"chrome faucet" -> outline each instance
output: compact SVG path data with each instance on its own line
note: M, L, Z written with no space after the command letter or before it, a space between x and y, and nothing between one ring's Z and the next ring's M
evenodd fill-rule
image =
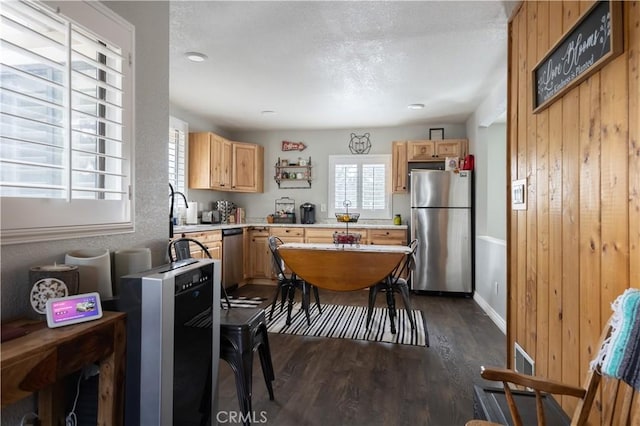
M174 199L175 195L181 195L185 203L186 208L188 208L188 203L186 197L182 192L178 192L174 190L173 186L169 183L170 193L170 202L171 200L169 217L170 221L169 230L169 238L173 238L174 234L173 230L174 222L173 224L174 212Z

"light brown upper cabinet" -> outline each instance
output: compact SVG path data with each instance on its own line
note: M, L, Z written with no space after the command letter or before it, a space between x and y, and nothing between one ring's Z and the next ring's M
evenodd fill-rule
M213 187L218 189L225 190L231 189L232 178L231 173L233 164L232 159L232 143L224 138L214 134L211 139L212 147L211 170Z
M452 157L463 158L467 153L467 139L446 139L444 140L428 140L394 141L392 144L392 183L393 193L408 193L408 162L429 162L444 161L446 157Z
M444 161L446 157L454 157L461 158L466 155L467 143L467 139L446 139L442 140L416 140L407 142L408 156L408 161Z
M232 142L232 164L233 162L231 185L232 191L243 192L263 192L264 181L263 177L264 163L264 150L262 146L256 144L239 142Z
M188 178L189 188L198 189L211 189L223 191L250 192L263 192L263 186L264 154L263 147L255 144L239 142L233 142L211 132L199 132L189 134L189 167Z
M392 145L392 183L393 193L406 193L408 190L408 184L407 149L407 141L394 141Z

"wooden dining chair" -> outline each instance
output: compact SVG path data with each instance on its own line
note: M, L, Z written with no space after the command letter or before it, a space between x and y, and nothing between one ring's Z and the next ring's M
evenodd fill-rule
M280 310L282 311L285 301L288 300L286 325L291 325L291 316L296 288L302 292L302 309L304 310L308 325L310 325L310 316L309 312L310 302L310 291L313 291L315 300L319 313L322 313L319 297L318 288L297 277L295 273L286 271L283 261L278 252L278 246L284 242L276 236L270 236L268 240L269 248L271 252L273 269L278 281L276 293L271 304L271 309L269 319L272 319L274 310L279 297L280 299Z
M529 388L535 396L535 410L537 425L542 426L547 424L557 426L548 422L547 416L544 407L543 399L549 395L566 395L578 398L578 403L570 420L571 426L578 426L587 425L590 417L599 416L595 424L613 426L640 425L640 392L622 380L606 377L606 386L600 386L602 379L601 368L603 364L600 359L594 366L588 374L583 387L577 387L538 377L521 374L512 370L499 368L481 368L481 377L488 380L502 382L512 424L518 426L525 424L531 424L532 418L525 421L514 397L514 392L511 385ZM607 393L603 393L603 403L599 404L602 411L597 414L591 413L598 390L604 387ZM632 359L638 360L640 356L640 345L637 341L633 341L626 347L631 351L626 354ZM612 318L607 322L600 339L600 349L612 333ZM501 424L483 420L470 420L465 426L496 426ZM640 321L640 304L638 304L634 314Z
M415 321L410 298L408 282L411 273L415 267L416 254L419 240L415 239L409 245L411 251L406 256L404 260L395 268L387 279L369 288L369 299L366 326L368 329L378 291L384 291L387 295L387 303L390 309L395 309L395 303L393 300L393 293L400 292L412 329L415 329ZM395 312L390 312L390 318L392 322L395 317ZM396 329L392 323L392 332Z

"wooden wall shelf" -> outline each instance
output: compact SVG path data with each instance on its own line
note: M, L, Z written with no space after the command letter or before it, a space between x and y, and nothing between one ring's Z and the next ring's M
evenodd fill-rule
M274 179L280 189L307 189L312 187L312 173L311 156L307 159L303 159L304 163L302 166L298 163L291 164L286 160L279 158L275 166L275 174ZM293 174L296 177L289 177Z

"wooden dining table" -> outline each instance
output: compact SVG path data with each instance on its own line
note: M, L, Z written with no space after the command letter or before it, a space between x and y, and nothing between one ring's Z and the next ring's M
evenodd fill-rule
M367 288L386 279L411 250L408 246L392 245L360 245L317 243L284 243L278 247L278 252L285 263L297 276L319 288L337 291L351 291Z
M387 298L392 333L396 333L395 320L395 304L391 288L390 278L392 273L411 251L411 247L398 245L359 245L316 243L284 243L277 248L280 256L288 268L300 278L310 284L323 289L338 291L351 291L364 289L385 281L388 285Z

